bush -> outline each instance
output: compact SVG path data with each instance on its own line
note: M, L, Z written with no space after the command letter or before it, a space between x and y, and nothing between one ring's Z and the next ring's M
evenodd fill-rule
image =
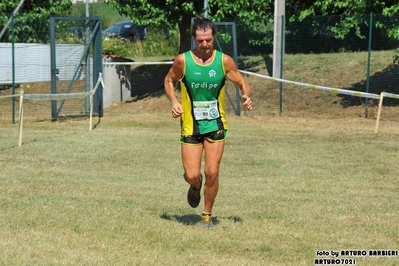
M167 37L157 32L153 32L149 31L146 36L146 39L142 41L139 40L134 42L125 41L121 39L117 38L108 39L108 40L103 39L103 53L115 55L126 58L145 57L168 56L176 56L178 52L178 40L177 36L171 36Z

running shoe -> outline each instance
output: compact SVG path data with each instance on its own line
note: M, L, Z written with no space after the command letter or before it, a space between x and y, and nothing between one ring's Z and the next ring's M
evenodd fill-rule
M212 222L212 215L208 213L202 213L201 218L201 226L204 228L210 228L214 226L214 224Z
M196 189L194 189L190 184L190 187L188 191L187 196L188 203L192 208L196 208L199 204L201 199L202 178L202 174L200 174L200 180L201 178L200 187Z

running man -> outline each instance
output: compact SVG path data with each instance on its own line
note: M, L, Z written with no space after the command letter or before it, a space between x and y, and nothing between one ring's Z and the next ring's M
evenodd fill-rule
M172 117L181 119L181 152L184 171L184 179L190 186L187 195L188 204L195 209L200 203L203 177L201 173L201 163L203 151L205 156L204 174L205 178L204 185L204 207L201 216L201 226L206 228L213 227L212 218L212 211L219 186L219 171L221 159L224 151L225 140L227 135L227 126L224 108L226 78L236 84L241 90L243 105L247 110L252 110L251 88L238 70L236 64L230 56L214 49L215 35L217 31L214 23L206 18L196 17L191 29L191 33L196 45L194 49L178 55L164 80L164 88L172 107ZM181 84L181 104L175 94L174 85L177 80Z

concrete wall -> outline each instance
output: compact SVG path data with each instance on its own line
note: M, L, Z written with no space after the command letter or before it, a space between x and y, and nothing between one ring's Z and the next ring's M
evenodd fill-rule
M112 106L113 103L118 102L122 102L127 99L131 97L131 85L130 81L131 71L131 65L107 65L106 63L103 67L103 77L104 81L103 100L103 107L106 108ZM104 57L103 60L105 62L133 62L127 59L115 57Z

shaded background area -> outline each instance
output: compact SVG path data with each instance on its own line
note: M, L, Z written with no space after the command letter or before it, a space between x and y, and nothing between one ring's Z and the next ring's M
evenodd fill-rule
M136 101L143 99L147 97L158 97L164 94L164 87L163 83L166 75L171 67L171 65L145 65L141 66L138 66L131 69L131 74L130 78L131 86L131 95L135 102Z
M399 94L399 67L396 65L391 65L386 68L373 74L370 78L369 83L369 93L379 94L382 92L387 92L397 94ZM341 106L345 107L364 104L364 100L363 98L347 96L348 95L341 95ZM361 82L355 83L348 87L343 89L365 92L367 91L367 80L362 80ZM399 106L399 100L391 98L384 98L383 105L386 106Z

